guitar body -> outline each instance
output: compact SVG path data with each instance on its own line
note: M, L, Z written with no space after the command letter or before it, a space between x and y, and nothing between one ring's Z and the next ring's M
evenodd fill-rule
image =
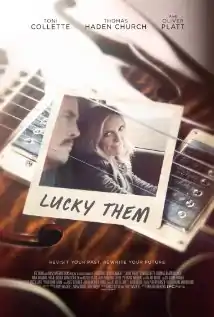
M185 252L181 253L173 250L122 227L114 225L86 223L78 221L67 221L63 220L58 223L64 231L63 237L59 243L49 248L31 248L0 243L0 275L30 280L35 270L54 270L61 269L70 270L74 272L126 270L136 271L175 270L186 261L195 256L209 252L214 252L214 237L207 237L204 233L199 233ZM122 289L114 291L90 290L59 290L55 291L68 304L78 317L83 316L130 316L163 317L167 316L167 307L166 302L167 290L155 290L144 289L140 290L128 289ZM28 191L28 187L9 178L5 171L0 171L0 229L11 232L35 234L43 224L51 223L51 219L32 217L21 215ZM206 126L209 133L214 129L214 110L213 106L214 100L214 93L212 79L206 78L200 83L196 83L166 68L164 70L179 84L182 94L179 100L174 100L175 103L184 105L184 117L195 121ZM214 312L211 295L212 291L212 271L214 259L208 263L201 261L200 266L201 281L207 281L202 286L204 297L202 301L199 286L194 294L195 285L184 290L171 290L170 301L172 316L194 316L203 311L204 316L213 316ZM162 87L160 78L156 77L150 68L146 66L140 71L134 68L123 72L127 82L143 94L154 101L162 101L163 92L164 88L166 97L168 86ZM193 127L183 121L180 131L180 138L184 139ZM128 264L98 264L98 260L126 260ZM10 132L0 127L1 142L0 147L4 144ZM94 263L82 264L74 264L73 260L94 260ZM197 277L197 269L190 267L188 273L193 279ZM214 218L209 218L209 225L214 227ZM198 296L193 306L192 297L197 293ZM136 264L130 264L129 260L135 260ZM7 125L6 118L3 123Z

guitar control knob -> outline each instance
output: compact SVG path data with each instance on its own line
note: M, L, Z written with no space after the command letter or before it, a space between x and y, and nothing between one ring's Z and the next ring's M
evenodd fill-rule
M213 179L214 177L214 170L210 169L208 172L208 176L212 177Z
M194 189L193 192L193 196L199 197L203 195L203 191L196 189Z
M186 206L189 208L192 208L195 204L193 200L189 199L191 200L187 200L186 202Z
M203 185L208 186L206 187L210 186L210 182L206 179L204 178L200 180L200 183Z
M184 219L182 218L186 218L187 214L185 211L181 210L179 210L177 214L178 214L179 218Z

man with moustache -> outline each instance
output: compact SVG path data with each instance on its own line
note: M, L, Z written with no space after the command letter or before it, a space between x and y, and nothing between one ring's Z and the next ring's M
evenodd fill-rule
M44 186L57 187L68 187L72 188L72 173L65 172L64 169L66 162L68 161L69 155L73 147L74 141L79 135L79 130L77 125L77 121L79 116L79 112L77 98L72 96L65 95L63 99L53 132L49 146L45 162L43 171L40 182L40 185Z

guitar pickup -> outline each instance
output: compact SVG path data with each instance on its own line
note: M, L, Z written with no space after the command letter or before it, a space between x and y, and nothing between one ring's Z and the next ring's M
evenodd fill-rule
M166 199L163 218L164 222L175 227L180 230L185 231L190 231L192 227L199 218L209 202L210 202L214 194L214 166L210 165L214 163L214 148L194 140L187 144L180 153L176 155L172 167Z

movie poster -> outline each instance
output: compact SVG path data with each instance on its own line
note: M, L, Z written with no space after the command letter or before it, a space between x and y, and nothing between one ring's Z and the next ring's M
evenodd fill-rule
M186 317L202 315L212 316L214 312L212 297L214 253L213 241L214 229L214 144L213 105L214 101L213 24L214 4L212 0L79 0L75 1L49 0L12 0L0 2L0 223L0 309L2 317L31 316L83 317L87 316L120 317Z

